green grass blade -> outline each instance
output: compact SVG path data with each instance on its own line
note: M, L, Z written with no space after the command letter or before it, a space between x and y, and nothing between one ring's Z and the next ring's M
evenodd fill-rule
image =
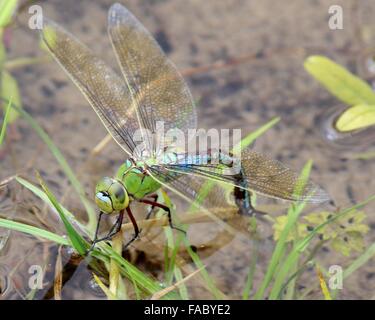
M95 250L92 255L106 263L108 263L111 257L114 257L116 261L119 265L121 269L122 274L128 278L133 282L144 290L147 294L151 295L159 291L164 288L163 286L151 279L146 275L128 262L115 252L113 250L110 246L104 243L97 244L104 250L104 253L101 253ZM53 207L57 210L54 206L51 199L41 190L32 184L25 180L17 176L17 181L30 190L48 204ZM86 228L80 224L71 213L59 205L59 209L64 216L71 221L78 224L82 230L87 232ZM163 298L167 299L178 299L179 297L174 293L170 293ZM60 237L65 242L61 244L72 245L69 241L61 237Z
M343 279L347 278L352 274L363 266L370 260L375 257L375 243L371 245L358 257L344 270L343 275ZM339 290L335 289L333 290L332 291L332 298L335 300L339 292Z
M0 146L1 146L4 140L7 126L10 113L11 107L11 99L10 99L5 111L4 117L0 134Z
M260 299L264 297L265 290L267 289L275 275L276 275L278 266L282 263L285 252L287 248L287 244L286 240L289 233L297 221L298 218L302 211L305 206L305 201L295 206L291 206L288 212L288 220L284 230L281 234L271 258L271 260L268 266L267 271L260 287L255 295L254 299ZM274 292L270 295L274 296ZM272 287L275 288L275 285Z
M17 5L18 0L0 0L0 28L7 26L11 20Z
M301 178L302 182L301 184L296 186L295 191L296 194L302 194L303 192L304 187L308 180L309 175L311 170L312 163L311 161L310 165L305 166L304 170L302 171ZM288 285L286 289L286 293L284 298L287 300L293 300L295 292L296 278L294 278L290 280ZM290 272L293 274L297 273L298 267L298 263L296 262L291 266L290 267ZM297 231L297 220L296 220L290 232L294 232L295 234L299 233ZM270 298L274 298L275 291L279 290L279 288L274 287L271 292L271 294ZM295 248L296 244L297 243L299 239L297 237L293 242L293 248ZM302 209L301 212L302 214ZM281 293L281 288L280 291Z
M62 207L56 199L54 195L51 193L42 179L38 173L38 178L43 189L46 195L53 206L58 213L65 227L71 245L81 256L85 257L87 250L90 246L88 242L78 233L70 222L65 213ZM96 260L89 260L89 263L92 268L98 272L102 269ZM101 253L99 251L96 258L101 257Z
M97 245L104 250L104 254L100 254L96 249L92 255L104 262L108 263L112 255L116 257L116 261L120 265L123 276L124 275L144 289L147 293L151 295L160 290L164 288L152 280L139 270L133 266L126 260L114 252L112 248L108 245L104 243L101 243ZM41 190L32 184L25 180L17 176L16 180L30 190L44 201L51 206L53 205L49 197ZM65 209L60 205L60 209L69 220L77 224L82 230L87 232L86 228L80 224L70 212ZM164 298L175 298L179 297L172 293ZM64 240L69 244L65 238Z
M170 230L168 231L166 230L167 241L168 245L165 247L172 247L173 249L170 257L168 260L166 271L165 280L166 278L166 285L168 286L172 285L174 271L177 267L176 266L176 258L184 235L179 235L174 243L173 238L173 234Z
M165 233L167 241L167 247L173 248L171 256L168 262L168 267L165 278L166 280L166 285L168 286L172 285L173 279L173 275L177 281L183 280L181 269L175 264L176 260L177 254L179 250L182 239L183 235L182 234L177 237L176 241L174 241L173 233L170 228L165 228ZM180 292L181 298L184 300L188 300L187 288L184 283L180 283L182 284L178 287Z
M108 300L118 300L117 296L112 293L104 284L97 275L93 273L93 277L95 281L101 289L105 294L106 295Z
M22 105L22 101L18 83L16 79L8 72L6 70L2 70L0 74L1 77L0 82L0 93L2 100L0 103L1 107L5 109L5 106L11 101L11 105L14 105L21 109ZM18 118L19 114L15 109L11 108L11 109L8 121L10 123L12 123Z
M214 297L215 299L220 300L225 298L225 296L216 286L214 281L210 276L207 271L204 265L198 255L193 251L189 242L186 238L184 238L185 246L185 247L197 268L197 269L201 269L201 274L203 278L206 283L207 287L210 291Z
M239 153L245 148L251 145L258 138L275 125L280 121L280 117L276 117L248 135L233 147L233 151L232 149L233 154L237 154Z
M264 297L265 290L267 289L275 275L278 267L281 262L286 250L287 246L287 238L290 232L295 225L306 203L303 200L303 202L291 204L288 210L288 219L286 225L279 238L277 242L269 264L266 273L262 282L259 288L254 297L254 299L260 299ZM301 181L307 181L309 175L311 170L312 164L311 160L305 166L302 172L301 177ZM301 188L301 184L296 187ZM272 290L275 291L274 287ZM271 295L275 293L271 293Z
M304 252L309 244L322 228L352 211L354 209L358 209L364 206L375 199L375 196L372 196L364 201L349 208L342 211L318 226L309 234L303 239L299 241L286 258L284 262L279 271L274 283L274 289L272 295L273 298L280 296L280 291L283 287L283 283L287 277L290 270L291 266L298 261L299 256Z
M73 246L78 253L83 256L85 255L88 248L89 248L89 244L82 237L74 228L65 215L63 210L53 194L50 191L40 176L38 174L38 178L43 189L49 199L59 214L61 219L62 220L67 232L67 234Z
M363 266L370 260L375 257L375 243L371 245L357 258L344 270L343 275L343 279L347 278L352 274ZM332 295L333 299L336 299L339 290L335 289L337 290L333 290Z
M46 203L53 209L55 210L54 206L46 194L40 189L31 183L24 179L20 177L16 177L16 181L32 192L38 197ZM67 216L69 220L77 226L80 230L86 234L86 235L91 236L88 231L86 227L79 222L72 213L65 208L60 204L60 207L63 211L65 216Z
M88 215L89 222L87 228L92 232L94 231L96 226L97 218L95 211L92 207L89 201L86 199L84 190L81 184L77 178L59 149L58 149L49 136L35 120L24 110L12 104L12 108L16 109L20 113L36 132L48 147L51 152L54 156L77 192L85 208Z
M185 284L183 283L182 283L177 287L179 288L179 292L182 300L189 300L188 290ZM183 276L181 271L180 268L175 268L174 273L175 274L176 282L179 282L183 280Z
M345 269L343 273L343 277L346 278L350 276L353 273L364 265L371 259L375 256L375 243L373 243L369 248L356 259Z
M65 245L69 245L69 244L68 240L61 236L57 235L53 233L39 228L18 222L13 221L1 218L0 219L0 227L22 232L38 237L40 237L54 242L58 244Z
M279 297L278 295L277 299L280 300L282 299L282 295L285 290L288 290L290 283L298 281L297 280L297 278L301 276L311 265L310 263L307 263L301 266L297 269L290 272L291 275L286 281L279 292ZM285 297L286 299L289 297Z
M6 58L6 51L4 45L2 41L0 41L0 71L4 69L4 65ZM3 38L3 30L0 26L0 37Z
M296 277L293 277L293 278L289 280L288 278L287 282L288 280L288 286L286 287L286 291L284 299L287 300L294 300L295 295L296 281ZM296 261L290 268L290 272L288 273L297 274L298 270L298 264ZM282 290L278 291L281 292L282 292Z
M186 235L180 233L175 241L173 233L170 227L164 228L164 233L167 240L166 253L166 266L165 271L166 270L165 276L166 282L165 280L167 286L171 286L173 281L173 277L174 275L177 281L182 280L182 273L178 266L175 264L178 251L179 251L180 245L182 241L182 237ZM173 206L172 202L169 197L165 192L161 191L162 198L164 204L170 208L174 207ZM184 283L180 283L182 284L177 288L179 288L182 299L186 300L188 299L186 287ZM160 217L164 214L164 210L160 210L156 213L156 217ZM172 253L170 259L168 259L168 248L173 248ZM173 210L172 214L175 212Z
M253 287L254 280L254 276L256 268L258 257L258 251L259 247L258 240L254 240L254 251L252 255L251 262L249 268L248 274L242 296L243 301L244 300L248 300L250 296L250 293Z
M327 225L347 214L352 210L361 208L368 204L370 202L375 200L375 195L373 195L365 200L349 208L344 210L338 214L334 215L329 219L320 225L316 227L313 231L302 240L299 243L295 250L301 251L301 252L305 250L311 240L317 235L319 231L325 227Z
M103 248L106 254L117 262L121 268L120 269L124 276L128 277L128 278L136 283L142 290L151 295L165 288L164 286L150 278L118 254L108 245L104 245ZM179 295L174 292L170 292L162 298L167 300L172 299L180 299Z

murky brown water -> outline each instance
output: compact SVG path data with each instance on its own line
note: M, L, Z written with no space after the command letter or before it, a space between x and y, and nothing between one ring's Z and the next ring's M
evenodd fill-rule
M319 182L329 193L341 208L368 198L375 190L375 160L342 160L343 152L323 140L320 130L321 115L329 108L340 106L339 102L322 89L303 69L303 61L309 54L324 54L363 76L368 76L363 66L367 56L363 54L372 48L375 41L375 25L372 19L375 12L375 2L362 0L358 9L352 6L352 1L336 1L344 10L344 30L331 31L327 26L329 0L301 1L261 1L239 0L230 1L134 0L123 2L154 35L181 71L198 66L209 65L218 60L253 55L249 62L232 67L193 75L186 78L198 104L199 128L241 128L244 136L278 115L282 120L256 142L256 149L282 161L299 170L309 158L314 160L313 180ZM24 106L51 136L83 183L90 197L97 178L115 173L125 156L117 145L111 142L99 156L90 159L90 151L106 134L104 127L81 95L55 62L23 68L13 72L20 85ZM21 120L16 123L21 139L13 143L10 153L1 161L0 180L19 172L27 178L35 182L34 169L39 170L51 188L72 211L83 211L78 198L71 195L68 180L48 149L25 122ZM79 38L113 66L114 58L106 33L106 13L112 1L52 1L41 2L44 14L60 23ZM8 241L0 254L0 286L9 288L1 295L5 299L20 298L27 293L28 267L33 264L45 265L47 270L53 270L57 248L18 232L10 232ZM253 242L244 236L238 236L219 251L204 260L208 270L214 277L219 288L232 299L240 297L251 257ZM13 211L9 199L0 203L0 216L12 214L14 219L62 232L62 226L43 204L13 182L10 187L22 204ZM375 290L374 261L370 262L348 279L340 298L372 298ZM37 34L26 27L27 15L23 13L19 18L21 26L12 31L10 57L41 55ZM90 276L85 266L81 264L64 289L63 298L99 298L103 296L89 285ZM193 244L203 243L213 237L218 228L214 223L195 226L188 236ZM260 259L255 279L260 280L272 249L269 227L264 226L264 238L261 242ZM349 262L326 249L319 254L319 260L326 266ZM198 279L189 284L195 298L210 298L209 294ZM374 206L369 205L366 210L372 228L367 238L367 244L375 240L375 225ZM142 269L152 268L156 277L158 268L143 262ZM35 298L42 298L49 288L38 293ZM311 270L307 277L315 277L315 271ZM35 220L35 210L41 218ZM363 34L362 42L357 34ZM320 298L319 291L313 297ZM12 278L7 277L13 269Z

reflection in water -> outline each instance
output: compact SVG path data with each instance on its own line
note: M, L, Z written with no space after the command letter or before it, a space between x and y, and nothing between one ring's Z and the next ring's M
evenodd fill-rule
M325 138L334 144L338 147L344 149L349 149L352 151L362 151L370 147L375 145L375 126L371 126L367 128L362 129L349 132L341 132L336 129L335 124L338 118L345 110L344 108L340 107L331 108L321 116L321 130Z

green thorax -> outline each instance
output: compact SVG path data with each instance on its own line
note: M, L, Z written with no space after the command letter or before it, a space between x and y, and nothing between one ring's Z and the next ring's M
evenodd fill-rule
M130 160L126 160L126 161L119 169L115 177L124 184L127 191L129 195L135 199L142 199L147 195L151 193L155 192L162 186L150 176L142 172L142 163L137 164L136 168Z

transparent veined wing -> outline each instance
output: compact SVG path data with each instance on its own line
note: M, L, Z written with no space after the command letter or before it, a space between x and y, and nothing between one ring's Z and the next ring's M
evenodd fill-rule
M109 67L101 60L94 55L90 50L71 34L55 23L45 18L42 33L42 38L45 44L55 59L66 72L84 95L103 123L109 132L120 146L131 156L136 145L133 140L134 134L139 127L134 111L135 107L132 103L132 99L128 88L121 77L120 77Z
M297 201L304 200L311 203L322 203L330 200L331 199L327 192L310 180L306 182L301 179L299 174L287 167L279 161L270 158L262 154L249 149L244 149L241 155L241 164L244 171L244 175L250 189L265 195L276 198L293 201Z
M186 173L184 174L172 172L160 166L157 168L151 165L147 170L148 174L151 176L163 186L165 190L169 190L190 205L189 211L197 211L204 213L230 233L235 235L237 227L233 228L233 225L227 223L228 220L238 216L239 209L236 205L233 199L231 186L225 185L220 185L220 182L207 180L206 178L196 175Z
M301 179L297 173L287 167L282 163L250 149L244 149L241 154L240 162L241 166L241 172L224 170L225 163L222 162L218 165L210 163L206 164L202 164L197 161L195 162L190 159L187 161L180 160L180 163L159 165L154 168L155 174L159 171L162 175L165 182L176 186L180 183L173 180L179 180L180 175L189 175L191 180L196 176L218 181L225 182L243 189L253 190L269 197L292 201L297 201L304 200L311 203L322 203L330 200L329 195L319 186L310 180L306 182ZM219 194L218 198L214 193L209 196L213 198L211 202L214 202L223 195ZM196 185L192 182L190 187ZM189 154L184 157L191 157ZM180 154L180 159L184 158ZM201 157L205 158L206 154ZM198 188L195 193L199 192ZM197 160L200 158L195 156Z
M165 132L176 129L180 129L186 139L188 135L188 129L195 129L197 125L196 111L191 94L185 82L174 65L166 56L153 37L139 21L123 6L117 3L108 10L108 31L126 82L133 95L134 104L136 104L140 122L143 127L154 133L158 121L163 122Z
M190 203L196 209L201 206L209 210L213 208L218 208L222 209L229 208L233 208L235 205L233 198L232 191L233 187L223 184L221 186L219 181L213 181L209 180L205 177L196 174L192 172L188 172L180 173L168 170L164 167L157 167L153 166L148 168L148 172L167 189L175 193Z

